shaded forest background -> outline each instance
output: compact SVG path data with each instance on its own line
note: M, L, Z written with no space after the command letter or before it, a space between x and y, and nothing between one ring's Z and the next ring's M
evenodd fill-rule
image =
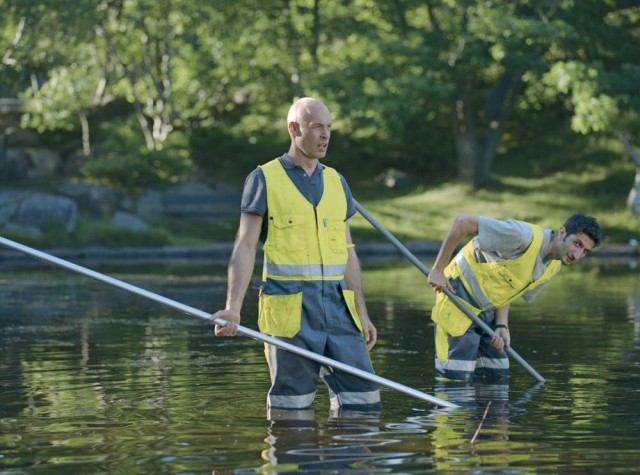
M355 188L366 189L386 181L387 186L408 185L412 190L459 181L471 190L500 189L504 177L514 175L538 179L560 171L579 175L589 168L623 161L629 174L611 177L608 186L618 187L623 200L632 184L634 165L621 142L625 135L631 144L639 142L640 68L640 8L636 0L530 0L514 1L460 0L217 0L209 2L190 0L0 0L0 97L24 100L21 127L38 132L40 140L59 152L63 162L58 175L135 191L150 187L160 187L201 176L240 187L249 170L286 150L288 142L284 117L293 98L313 95L323 100L333 113L335 127L327 163L337 166Z

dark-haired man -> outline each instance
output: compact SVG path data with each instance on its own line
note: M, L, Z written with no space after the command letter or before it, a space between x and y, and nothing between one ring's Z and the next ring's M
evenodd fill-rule
M428 278L430 284L438 293L431 317L435 324L436 368L437 377L444 380L471 381L475 378L484 378L494 382L507 382L509 377L509 362L505 351L510 345L508 321L510 303L521 296L528 301L532 300L549 280L560 270L562 264L571 265L581 261L602 239L602 233L595 218L581 214L573 214L557 232L517 220L502 220L472 215L458 215L447 233ZM462 312L443 291L445 287L455 294L497 334L493 339ZM476 235L451 260L452 254L464 238L472 234Z

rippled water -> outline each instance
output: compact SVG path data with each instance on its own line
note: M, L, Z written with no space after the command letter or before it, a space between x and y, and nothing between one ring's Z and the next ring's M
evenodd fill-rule
M434 473L449 470L464 473L638 473L640 466L640 280L633 265L592 261L582 268L565 269L532 305L516 303L511 310L512 347L548 380L542 386L513 361L510 386L442 386L434 383L432 327L427 319L434 295L419 272L406 263L362 264L369 308L381 338L371 358L379 375L462 405L460 410L446 411L390 389L384 389L382 414L330 414L325 388L319 390L314 413L270 421L266 419L265 398L269 384L262 344L249 338L214 339L206 321L182 314L140 297L43 264L0 266L0 473L352 473ZM199 309L215 310L224 302L225 269L204 264L120 265L110 267L82 264ZM244 325L255 328L255 295L247 296Z

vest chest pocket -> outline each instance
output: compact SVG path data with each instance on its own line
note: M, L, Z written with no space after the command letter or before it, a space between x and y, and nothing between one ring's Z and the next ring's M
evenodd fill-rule
M344 220L329 220L327 226L328 231L329 243L331 250L336 253L344 252L346 249L346 228Z
M299 332L301 327L302 305L302 292L286 295L273 295L267 294L261 291L259 298L259 306L258 325L261 332L269 335L281 337L293 337Z
M285 253L293 253L306 251L305 219L303 215L289 215L285 216L270 216L270 227L269 232L273 232L274 246L277 251Z
M517 275L516 275L503 265L495 264L481 264L488 267L482 273L478 280L490 301L495 307L499 307L513 300L525 286Z

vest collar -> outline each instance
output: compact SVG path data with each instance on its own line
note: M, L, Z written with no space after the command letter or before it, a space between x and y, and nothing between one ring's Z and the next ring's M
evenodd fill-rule
M282 165L286 170L290 170L296 168L302 170L302 168L297 166L294 162L292 158L287 154L289 153L285 153L278 159ZM325 167L319 160L315 169L314 174L318 172L318 171L322 171Z

